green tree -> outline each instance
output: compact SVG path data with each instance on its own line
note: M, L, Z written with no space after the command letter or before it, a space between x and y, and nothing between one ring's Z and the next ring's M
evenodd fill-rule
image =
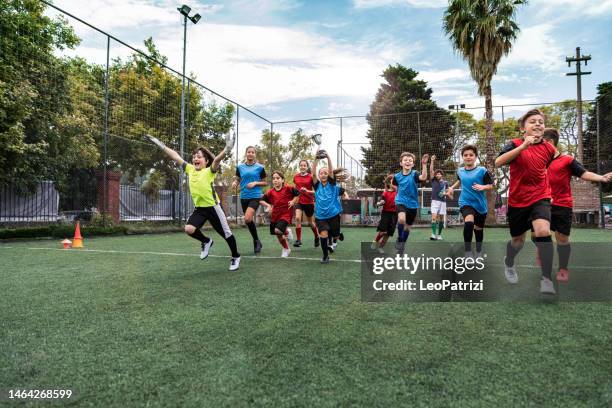
M369 146L361 148L363 152L362 163L367 172L365 179L367 184L373 187L382 188L385 175L399 168L399 156L404 151L409 151L418 156L425 153L436 154L440 162L444 162L452 156L453 142L453 121L448 111L440 110L431 98L432 91L425 81L416 79L418 72L399 64L386 68L382 75L386 82L381 85L371 106L367 119L369 126L367 136L370 142Z
M299 161L303 159L310 161L314 159L313 151L314 143L310 137L300 128L290 135L288 143L284 144L280 133L271 133L269 129L263 130L260 142L256 147L257 153L257 161L264 165L268 173L275 171L281 171L285 176L286 182L291 182L293 174L297 172L299 165Z
M584 134L584 151L585 165L592 171L598 171L597 164L599 162L599 172L604 173L612 171L612 82L607 82L598 85L597 89L596 108L591 110L587 120L587 128ZM612 183L602 184L602 190L606 193L612 192Z
M487 141L485 150L487 155L486 166L493 173L494 167L495 139L493 133L493 117L491 81L497 70L499 62L504 55L508 55L520 29L514 20L518 6L525 4L527 0L450 0L443 18L443 29L449 37L453 47L468 63L471 75L478 87L479 94L485 98L486 135ZM489 193L488 197L489 209L489 219L492 221L495 196Z
M77 105L70 99L76 89L70 81L74 72L68 60L56 57L53 52L78 45L79 40L65 20L61 18L51 18L43 14L46 6L37 0L4 0L0 15L0 184L11 184L31 191L39 181L47 179L56 180L61 190L70 175L71 169L92 167L98 164L92 138L81 139L80 127L85 121Z

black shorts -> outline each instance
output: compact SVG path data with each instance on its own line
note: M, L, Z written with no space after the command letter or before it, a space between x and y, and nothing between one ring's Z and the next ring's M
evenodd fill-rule
M336 237L340 235L340 214L328 219L315 219L315 223L319 233L323 231L328 231L328 235L331 237Z
M413 224L416 217L417 212L417 208L408 208L403 205L399 204L397 205L396 206L396 211L398 215L401 211L405 213L406 223L407 225L411 225Z
M572 208L568 207L559 206L551 205L551 225L550 227L551 231L555 231L567 236L569 236L571 231L572 217L573 213Z
M377 227L377 231L386 233L389 237L393 236L396 228L397 220L397 213L393 212L382 212L380 220Z
M259 200L260 202L260 198L255 198L251 199L240 199L243 212L244 213L246 213L247 208L253 208L256 212L260 205Z
M274 222L270 222L270 235L277 235L275 231L275 229L276 229L280 230L282 234L284 234L289 224L286 220L281 220Z
M460 208L461 215L463 216L464 220L469 215L473 215L474 219L474 225L479 227L480 228L484 228L486 218L487 214L485 213L480 213L470 206L464 206Z
M297 211L298 209L302 210L305 215L310 218L314 215L314 204L303 204L297 203L294 207Z
M516 237L521 235L532 228L532 221L539 219L543 219L550 222L551 218L551 206L549 198L538 201L527 207L515 207L509 206L507 214L510 231L512 237Z
M204 225L208 220L217 233L225 238L229 238L232 234L231 230L227 221L227 219L220 204L216 204L215 206L209 207L196 207L186 223L199 229Z

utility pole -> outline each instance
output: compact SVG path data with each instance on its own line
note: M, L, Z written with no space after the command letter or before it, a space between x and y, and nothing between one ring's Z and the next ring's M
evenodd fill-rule
M580 47L576 47L576 57L565 57L569 68L572 62L576 62L576 71L565 74L568 76L577 76L577 114L578 136L578 148L577 155L578 161L583 162L583 133L582 110L581 81L581 76L591 74L591 72L585 72L581 71L581 62L584 61L585 66L588 65L588 61L592 59L590 55L581 55Z

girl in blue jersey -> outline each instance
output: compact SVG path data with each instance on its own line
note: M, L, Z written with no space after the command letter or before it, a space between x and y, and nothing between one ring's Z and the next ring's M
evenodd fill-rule
M488 209L487 204L487 199L485 191L493 189L493 180L490 174L485 167L480 166L476 166L476 160L478 156L478 151L476 146L472 145L467 145L462 148L462 155L464 166L457 171L457 180L448 190L449 195L453 195L453 190L460 185L462 186L459 202L460 211L464 219L464 245L466 258L473 258L472 247L472 237L475 236L476 240L476 257L481 257L483 238L484 234L483 230Z
M395 174L392 180L392 184L397 187L397 193L395 201L398 218L398 237L396 243L396 248L399 253L403 253L405 247L405 243L409 236L410 228L414 221L419 207L418 198L418 187L421 181L427 181L427 163L429 158L429 154L424 154L421 159L422 173L420 173L416 170L413 170L415 160L415 156L411 153L407 152L403 152L400 157L401 171Z
M236 169L235 179L232 186L235 189L239 184L240 188L240 193L241 205L243 210L245 223L248 228L253 240L255 254L261 252L262 245L258 237L256 225L254 219L256 212L260 204L260 200L263 195L261 187L267 185L265 180L266 174L264 166L256 161L256 149L252 146L247 146L245 153L245 162L238 165Z
M332 238L340 236L340 216L342 209L341 203L339 198L342 194L341 187L337 186L337 181L343 181L343 169L338 169L334 171L330 158L324 151L317 152L317 158L327 158L327 167L322 167L317 173L317 160L313 160L312 167L313 184L315 193L315 221L319 234L323 257L320 262L325 264L329 263L329 258L330 246Z

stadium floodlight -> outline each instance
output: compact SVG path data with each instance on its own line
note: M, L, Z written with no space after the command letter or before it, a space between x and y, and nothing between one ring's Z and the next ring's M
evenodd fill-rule
M184 34L183 37L183 56L182 81L180 123L180 156L184 157L185 120L185 98L186 52L187 19L189 19L194 25L201 19L201 15L196 13L194 16L188 16L192 9L184 4L177 9L183 17ZM179 218L181 217L182 207L182 189L179 195ZM182 185L182 181L184 176L184 171L181 167L179 178L179 185Z

